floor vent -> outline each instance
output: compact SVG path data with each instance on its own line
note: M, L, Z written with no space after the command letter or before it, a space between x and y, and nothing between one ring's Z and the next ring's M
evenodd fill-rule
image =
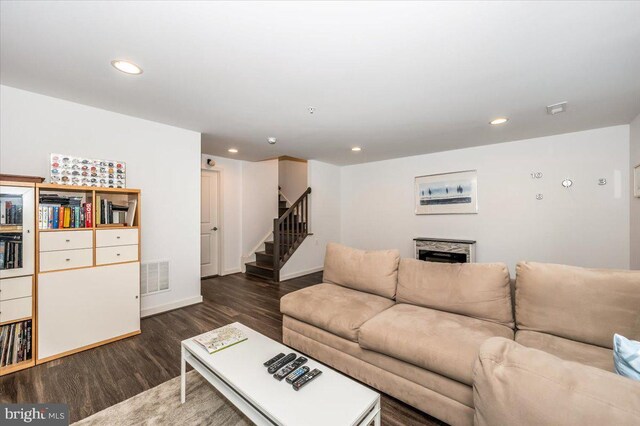
M159 262L145 263L141 264L141 295L152 294L164 291L169 290L169 261L161 261Z

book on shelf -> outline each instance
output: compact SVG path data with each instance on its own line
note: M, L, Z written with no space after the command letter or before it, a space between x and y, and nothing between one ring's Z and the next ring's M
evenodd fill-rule
M126 205L116 204L113 202L103 198L96 197L97 206L96 211L96 223L100 225L112 225L133 226L133 220L135 216L135 210L137 205L137 201L129 201Z
M88 228L92 227L91 215L92 209L92 202L82 203L81 198L77 197L63 198L65 197L49 197L45 198L41 197L41 202L38 213L39 223L39 229L55 229Z
M21 268L23 264L22 243L22 235L20 234L16 235L0 234L0 269L12 269Z
M15 204L9 200L0 200L0 224L5 225L22 225L23 206L20 204Z
M19 322L5 325L0 327L0 367L4 367L21 362L26 361L32 358L32 320L27 320Z
M137 199L136 201L135 199L128 202L128 208L126 218L126 222L128 226L133 226L137 209Z
M238 328L231 324L208 332L193 338L195 342L201 345L211 354L222 350L239 343L247 340L246 335Z

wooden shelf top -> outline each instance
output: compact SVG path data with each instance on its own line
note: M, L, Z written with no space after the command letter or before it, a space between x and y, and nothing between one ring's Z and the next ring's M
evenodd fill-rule
M42 183L40 184L36 184L36 187L42 190L52 190L64 192L65 191L75 191L86 192L107 193L132 194L139 194L141 189L123 188L113 188L95 187L81 186L67 185L63 185L48 183Z
M138 226L117 226L103 225L99 225L96 227L72 228L45 229L39 229L39 232L56 232L67 231L65 232L72 231L89 231L99 229L99 230L110 229L117 229L115 230L124 229L138 229Z

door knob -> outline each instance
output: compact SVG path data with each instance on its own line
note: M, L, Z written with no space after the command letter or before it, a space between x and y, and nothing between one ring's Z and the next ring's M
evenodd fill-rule
M214 227L210 230L216 231L219 229L216 227Z

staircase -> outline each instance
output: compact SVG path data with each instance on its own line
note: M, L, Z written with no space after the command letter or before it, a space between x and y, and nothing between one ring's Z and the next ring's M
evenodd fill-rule
M280 271L309 234L308 221L309 199L312 188L308 188L289 208L279 194L279 217L274 219L273 226L273 240L264 242L266 250L255 252L256 260L245 264L247 274L271 280L275 282L280 282Z

